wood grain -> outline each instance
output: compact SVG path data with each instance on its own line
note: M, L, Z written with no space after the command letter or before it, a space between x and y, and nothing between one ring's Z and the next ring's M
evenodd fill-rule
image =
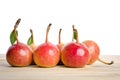
M101 63L97 61L92 65L88 65L83 68L70 68L63 66L59 66L59 65L55 67L51 68L42 68L38 67L35 65L31 65L27 67L11 67L7 62L5 58L5 55L0 55L0 80L119 80L120 78L120 56L116 55L107 55L101 56L102 59L108 61L113 60L114 62L114 64L109 66L110 65L106 65Z

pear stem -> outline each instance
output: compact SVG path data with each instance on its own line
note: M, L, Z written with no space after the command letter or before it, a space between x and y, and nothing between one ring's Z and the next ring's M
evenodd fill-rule
M14 26L14 34L18 45L19 42L18 37L16 34L16 29L18 26L21 20L20 17L16 22Z
M74 25L72 25L73 31L72 42L74 42Z
M52 24L50 23L47 28L46 33L46 38L45 42L48 43L48 35L50 28Z
M33 43L34 45L34 41L33 30L31 29L30 28L31 36Z
M61 33L62 29L60 27L59 32L59 44L61 44Z
M73 29L73 34L72 41L73 43L76 36L76 43L79 43L78 33L77 29L74 28L74 25L72 25Z
M108 65L110 65L114 63L114 61L109 62L109 63L104 61L99 58L98 57L98 61Z

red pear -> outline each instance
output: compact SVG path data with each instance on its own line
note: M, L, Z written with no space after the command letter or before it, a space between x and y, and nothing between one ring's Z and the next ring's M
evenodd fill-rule
M37 47L34 41L34 39L33 30L31 28L30 30L31 35L28 39L27 44L30 49L31 49L32 53L34 53L34 52ZM31 64L34 65L35 64L34 59Z
M34 38L33 31L34 30L30 29L31 35L28 40L27 43L30 48L32 51L33 53L34 51L37 47L34 41Z
M59 29L59 34L58 41L58 45L57 46L60 52L60 56L61 56L61 52L64 46L64 45L61 41L61 33L62 29ZM63 64L61 60L61 58L58 64L61 65Z
M64 46L64 45L61 41L61 33L62 29L59 30L59 31L58 44L57 46L60 51L60 54L62 50Z
M78 37L78 33L76 29L73 29L73 35L75 31L77 34L77 38L76 42L72 42L66 45L63 49L61 53L61 59L64 65L68 67L81 67L79 68L83 67L88 63L89 59L89 51L88 50L83 44L79 43Z
M32 61L32 53L30 49L29 50L28 46L20 42L19 41L17 36L18 34L16 30L17 27L21 20L22 19L18 19L14 27L14 29L11 34L10 37L11 42L12 46L10 46L6 54L6 59L8 63L12 66L16 66L21 67L30 65ZM14 42L17 41L17 42L15 45Z
M58 47L52 44L53 43L48 42L48 34L51 24L49 24L47 28L46 34L46 38L45 43L42 44L38 46L38 48L34 51L33 56L34 60L37 65L37 66L44 67L52 67L57 65L60 59L60 53L58 48L56 48Z
M99 57L100 53L100 49L98 45L95 41L91 40L85 40L84 42L83 40L83 45L84 43L87 47L91 56L89 61L88 64L90 65L94 63L94 62L98 60L99 61L105 64L109 65L113 64L113 61L109 62L106 62L100 59Z

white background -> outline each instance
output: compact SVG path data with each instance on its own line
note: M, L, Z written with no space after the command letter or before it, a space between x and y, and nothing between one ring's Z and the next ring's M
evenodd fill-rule
M81 42L88 39L96 41L100 47L101 51L101 55L119 55L120 53L120 28L119 30L120 24L120 1L118 0L0 0L0 54L6 54L6 52L10 45L11 45L9 39L10 32L11 32L15 23L18 18L21 18L21 22L18 28L19 34L19 40L24 43L26 43L28 38L30 35L29 28L33 29L34 34L35 42L38 45L44 42L45 38L45 34L48 23L52 23L52 25L51 29L49 33L49 41L53 43L53 44L57 44L59 27L63 29L61 34L62 38L62 42L65 43L71 42L72 36L72 25L74 24L77 29L78 29L79 33L79 39Z

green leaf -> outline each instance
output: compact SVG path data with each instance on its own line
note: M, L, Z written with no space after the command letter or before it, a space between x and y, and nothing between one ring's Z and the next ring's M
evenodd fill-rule
M16 39L14 30L13 30L10 35L10 41L12 45L15 43ZM16 29L16 34L18 37L18 31Z
M32 36L30 36L27 42L28 45L31 45L33 43L33 39Z
M78 36L76 31L74 31L74 33L73 37L76 41Z
M74 33L74 39L76 40L77 39L77 35L75 31Z

